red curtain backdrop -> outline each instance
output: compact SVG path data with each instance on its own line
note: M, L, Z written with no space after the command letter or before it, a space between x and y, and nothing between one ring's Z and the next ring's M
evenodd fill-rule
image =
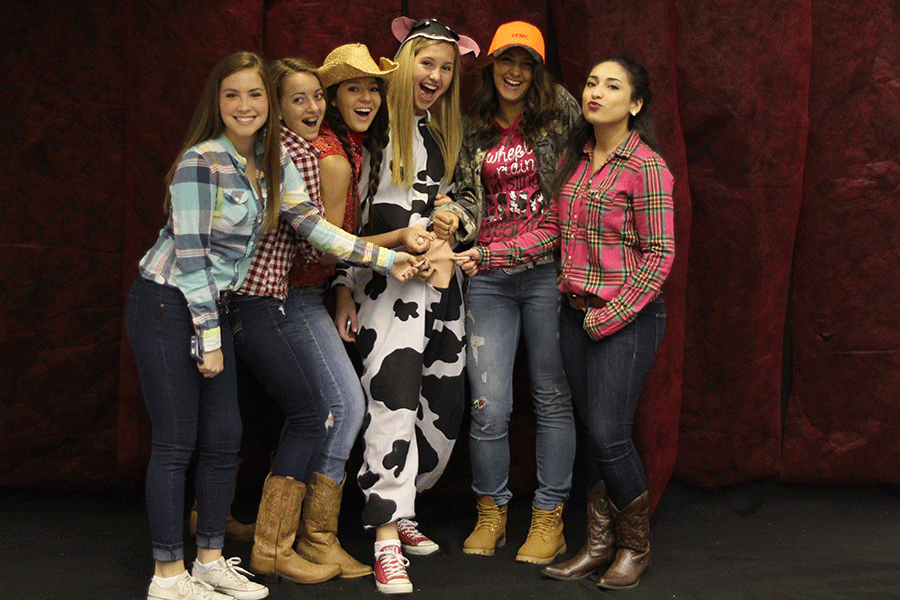
M144 0L67 3L46 0L4 6L0 63L7 76L2 119L4 179L0 234L0 287L5 306L0 318L0 486L87 489L139 485L149 450L149 427L122 321L124 299L139 260L164 223L162 178L174 159L210 68L223 56L238 49L260 52L268 59L299 55L318 62L339 43L364 42L376 56L392 57L397 47L389 23L401 14L442 19L486 48L497 25L515 19L531 21L547 32L548 61L577 99L590 62L609 54L628 54L648 66L655 95L652 106L666 159L675 175L677 261L665 288L669 320L665 340L639 408L634 431L655 503L671 476L709 488L774 476L790 482L900 481L898 328L900 296L900 170L898 166L900 17L891 1L774 0L758 5L741 2L543 0L448 3L428 0L323 3L311 0L218 0L202 3ZM470 98L481 60L464 59L464 99Z

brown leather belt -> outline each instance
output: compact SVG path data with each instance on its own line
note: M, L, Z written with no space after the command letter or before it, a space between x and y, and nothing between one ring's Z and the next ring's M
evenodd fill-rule
M587 307L598 309L603 308L608 302L597 296L581 296L573 294L566 294L570 305L573 309L585 311Z

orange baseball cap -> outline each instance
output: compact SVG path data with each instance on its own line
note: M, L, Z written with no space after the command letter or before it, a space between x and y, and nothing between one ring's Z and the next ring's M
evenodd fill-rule
M501 25L497 30L494 36L488 52L490 56L495 56L507 49L513 47L522 47L529 51L537 61L545 62L545 45L543 37L539 29L533 25L519 20Z

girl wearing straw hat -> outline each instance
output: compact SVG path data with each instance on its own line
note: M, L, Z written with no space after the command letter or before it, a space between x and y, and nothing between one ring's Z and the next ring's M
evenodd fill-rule
M320 564L339 563L343 579L371 574L372 568L356 560L343 550L336 535L347 459L361 427L365 409L365 398L358 377L322 299L326 282L334 273L334 264L324 264L311 248L306 247L298 253L288 277L290 286L286 306L306 338L302 360L315 394L324 400L330 411L325 441L314 466L304 501L296 551L302 558ZM364 147L369 150L370 164L380 165L383 144L388 132L387 106L384 101L385 83L397 66L383 57L378 66L363 44L347 44L332 50L316 73L325 93L320 100L324 121L312 141L318 158L324 214L328 220L350 232L357 232L359 206L358 179ZM419 226L400 230L394 236L375 236L367 239L388 246L413 244L412 251L422 251L431 235ZM302 131L307 113L300 113L297 119L285 119L285 125Z
M364 460L358 480L367 498L362 521L367 528L375 528L376 587L387 594L412 592L404 553L423 555L438 551L438 545L419 532L414 521L416 492L433 486L446 466L463 415L465 350L464 311L460 284L447 242L431 244L420 278L402 287L370 271L349 269L340 281L348 287L339 288L336 323L343 338L356 341L363 363L362 384L367 396ZM461 52L477 50L477 44L433 19L414 22L403 17L394 20L392 31L402 44L395 58L399 69L393 74L387 95L390 119L390 138L384 150L384 159L377 172L363 173L363 222L370 233L386 232L416 224L431 228L431 214L437 200L449 190L461 140L459 89Z

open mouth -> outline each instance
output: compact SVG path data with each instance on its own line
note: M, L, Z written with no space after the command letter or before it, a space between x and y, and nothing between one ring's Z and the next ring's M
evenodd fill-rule
M319 123L319 117L317 116L315 117L308 117L301 120L302 123L308 127L312 128L316 128Z
M354 109L354 113L362 119L368 119L372 113L372 108L358 108Z
M256 117L254 116L236 116L235 119L239 124L244 125L251 125L255 121Z
M503 80L506 85L514 89L518 89L522 84L523 83L519 81L515 81L508 79L504 78Z
M420 84L420 88L426 100L431 100L436 94L439 88L436 86L424 82Z

